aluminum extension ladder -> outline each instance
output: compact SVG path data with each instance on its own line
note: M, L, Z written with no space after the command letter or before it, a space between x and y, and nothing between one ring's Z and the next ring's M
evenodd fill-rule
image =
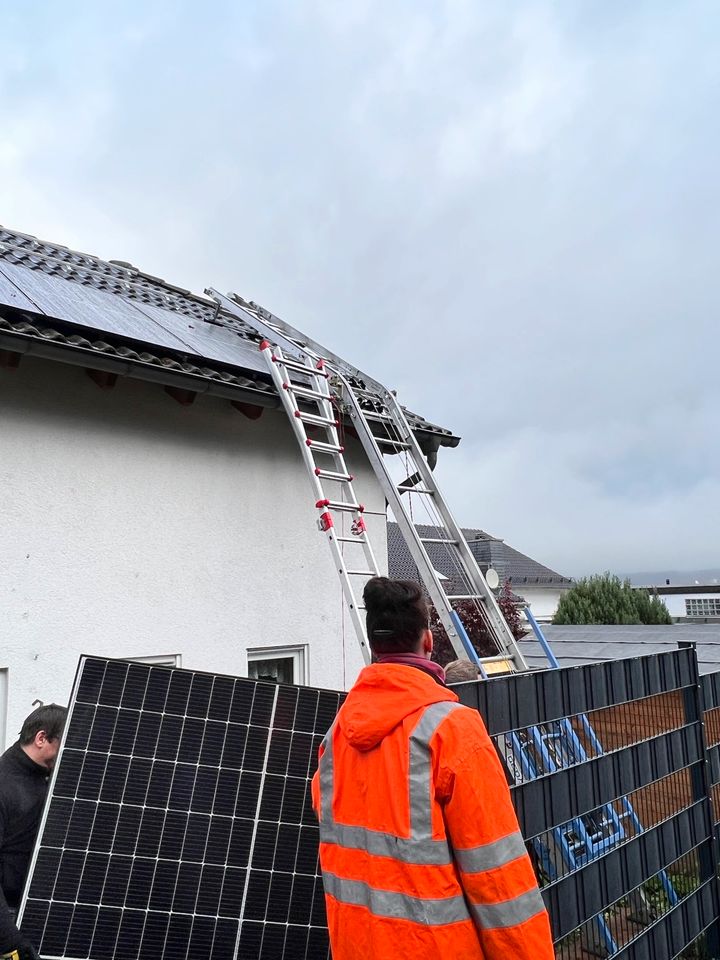
M339 358L333 357L267 312L209 289L205 291L228 313L252 327L262 337L260 348L299 444L313 488L320 527L327 537L366 664L370 659L366 630L357 596L363 583L380 572L368 538L363 506L356 498L339 434L343 410L347 412L457 656L477 663L483 676L527 670L527 664L464 537L446 503L402 409L392 393L377 383L368 389L365 378ZM470 600L477 606L495 643L497 655L479 658L453 602ZM447 594L426 550L426 544L444 544L465 591L461 594ZM420 536L407 505L406 493L430 498L437 518L436 537ZM382 454L403 452L414 471L406 481L397 485ZM333 514L342 511L352 515L351 537L337 536ZM358 544L362 549L362 563L346 564L340 544ZM321 440L308 436L307 427L325 431ZM329 497L327 485L340 492Z

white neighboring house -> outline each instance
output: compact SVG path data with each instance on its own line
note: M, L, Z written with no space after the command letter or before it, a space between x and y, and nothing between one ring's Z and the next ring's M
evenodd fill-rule
M634 587L638 589L644 589L659 596L673 619L679 622L712 623L720 624L720 583L716 580L712 582L689 582L671 583L668 577L662 585L654 584Z
M134 658L237 675L261 676L337 689L351 685L362 662L327 544L317 529L313 498L297 444L250 333L210 302L125 265L104 261L0 228L0 491L3 507L0 553L0 748L12 741L35 700L67 702L80 654ZM348 454L380 564L386 556L386 503L358 441L347 439ZM413 427L426 453L459 442L448 432L410 414Z
M560 574L513 548L503 540L476 528L463 528L463 533L483 575L491 568L497 572L501 584L509 581L513 594L524 600L538 621L550 622L564 593L573 586L573 580ZM399 578L418 579L417 569L396 524L388 523L388 559L390 575ZM435 569L449 581L453 579L453 571L448 556L440 545L427 547ZM422 537L431 537L436 534L436 529L425 525L417 525ZM464 592L460 584L454 592Z

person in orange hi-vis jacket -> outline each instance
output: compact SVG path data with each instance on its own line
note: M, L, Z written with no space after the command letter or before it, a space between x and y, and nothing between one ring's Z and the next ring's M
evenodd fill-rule
M368 634L375 662L362 670L320 748L319 767L312 784L313 805L320 821L320 856L333 960L554 960L549 921L512 804L502 766L478 712L459 704L457 696L445 686L442 668L430 660L432 641L425 600L419 584L376 577L369 581L364 592Z

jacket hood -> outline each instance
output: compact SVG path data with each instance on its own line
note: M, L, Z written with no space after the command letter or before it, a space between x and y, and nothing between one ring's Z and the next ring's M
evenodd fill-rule
M338 726L352 747L362 751L370 750L409 716L424 707L436 702L458 700L457 694L438 684L432 676L417 668L407 665L386 663L370 665L362 670L356 683L350 691L338 715Z

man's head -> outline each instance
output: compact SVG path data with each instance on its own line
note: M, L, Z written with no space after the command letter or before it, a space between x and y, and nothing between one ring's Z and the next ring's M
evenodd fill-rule
M445 666L445 671L446 683L452 684L470 681L477 681L480 677L480 672L478 667L473 663L468 660L453 660Z
M59 750L60 742L67 715L67 708L56 704L49 704L38 707L26 718L21 729L19 741L24 752L36 763L50 770L53 766Z
M375 577L367 582L363 594L369 643L374 655L413 653L430 657L433 646L432 634L428 626L428 609L421 586L416 582L390 579L385 577Z

